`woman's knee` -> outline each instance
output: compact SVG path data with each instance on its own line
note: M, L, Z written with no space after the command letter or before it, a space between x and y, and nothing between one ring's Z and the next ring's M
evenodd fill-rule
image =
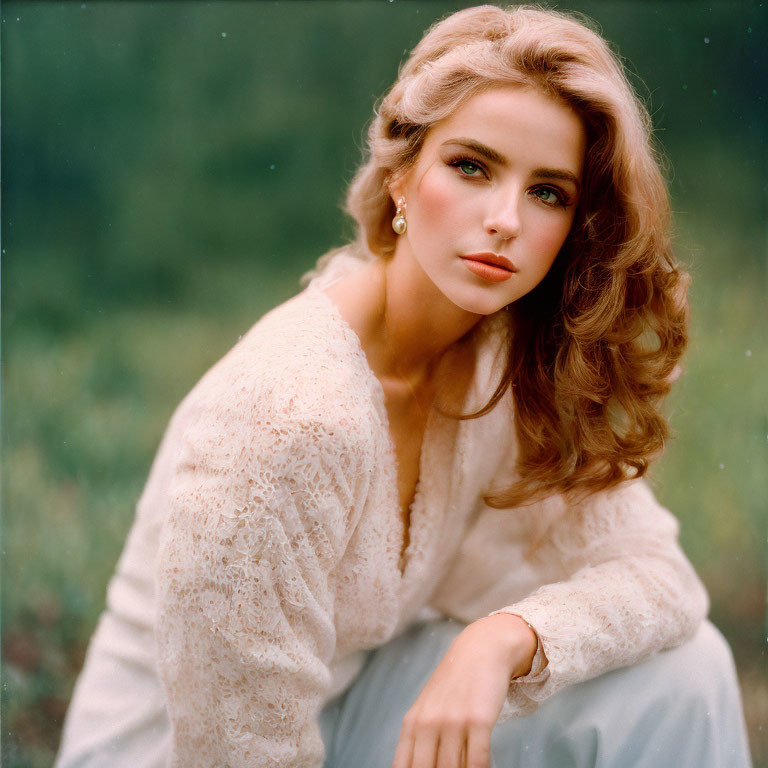
M712 623L705 620L691 639L679 646L662 651L632 666L617 670L574 687L570 695L579 699L581 704L577 720L587 732L600 731L605 736L613 731L622 732L627 742L643 741L653 733L663 741L665 733L689 733L693 739L694 733L702 743L717 740L726 723L738 722L741 711L739 688L731 649L724 637ZM625 718L627 709L634 715L629 722Z
M734 697L738 698L738 685L734 660L730 646L719 630L710 621L705 620L691 639L680 646L660 653L657 658L662 662L663 675L653 677L655 684L665 686L673 696L688 704L690 708L707 712L719 707L726 701L733 703Z
M673 765L748 765L743 757L723 763L722 755L744 755L743 739L739 737L741 718L740 698L731 649L721 633L709 622L704 622L691 639L680 646L660 652L634 665L614 670L594 679L565 688L543 703L538 711L519 721L507 721L498 729L497 748L499 757L517 760L520 765L538 765L545 755L551 764L664 766Z

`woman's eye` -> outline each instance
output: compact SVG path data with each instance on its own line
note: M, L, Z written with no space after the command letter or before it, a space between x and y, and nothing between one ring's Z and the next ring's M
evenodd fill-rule
M450 164L459 169L462 175L472 177L479 176L483 174L482 168L478 164L466 159L458 159Z
M536 189L532 193L537 197L545 204L555 206L560 205L565 206L567 202L555 189L545 187Z

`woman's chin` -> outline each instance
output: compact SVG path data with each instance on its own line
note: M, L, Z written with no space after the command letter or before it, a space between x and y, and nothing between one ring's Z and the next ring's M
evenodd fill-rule
M464 295L462 296L449 297L455 305L464 310L473 314L486 316L491 315L507 306L507 303L497 297L475 295L471 296Z

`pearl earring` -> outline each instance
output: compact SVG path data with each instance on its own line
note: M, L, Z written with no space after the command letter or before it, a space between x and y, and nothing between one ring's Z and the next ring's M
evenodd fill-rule
M407 223L405 214L406 202L401 196L397 202L397 208L395 216L392 221L392 227L396 234L401 235L407 230Z

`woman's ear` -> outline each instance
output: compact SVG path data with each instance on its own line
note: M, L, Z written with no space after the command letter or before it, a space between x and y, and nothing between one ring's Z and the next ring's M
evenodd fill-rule
M406 175L406 171L402 170L391 175L387 181L387 185L390 196L394 204L397 205L397 201L404 196L404 191Z

